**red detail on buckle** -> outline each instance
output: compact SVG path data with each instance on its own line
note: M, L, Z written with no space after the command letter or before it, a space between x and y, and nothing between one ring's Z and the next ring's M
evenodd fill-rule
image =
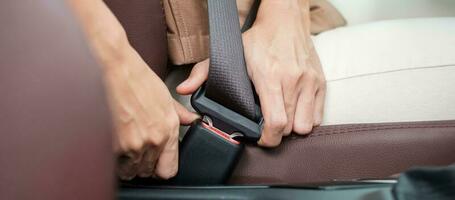
M233 139L226 133L214 127L210 126L207 124L203 122L202 125L205 128L213 132L227 140L231 142L231 143L238 144L236 145L240 144L239 142Z

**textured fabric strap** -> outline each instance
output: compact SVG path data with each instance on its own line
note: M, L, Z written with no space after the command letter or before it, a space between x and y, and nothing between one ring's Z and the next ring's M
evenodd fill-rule
M254 95L251 83L247 74L245 61L243 52L243 48L240 25L238 17L237 5L235 0L208 0L209 25L210 37L210 63L209 74L206 86L206 96L211 99L230 109L251 119L255 120L259 114L256 110Z

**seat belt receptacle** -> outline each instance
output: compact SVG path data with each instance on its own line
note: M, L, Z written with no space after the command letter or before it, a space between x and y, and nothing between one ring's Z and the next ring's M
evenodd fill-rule
M179 165L179 172L172 181L172 185L220 185L226 182L233 170L243 150L244 146L243 142L256 142L260 139L262 120L260 119L256 122L233 111L221 105L205 96L205 87L203 86L197 92L192 95L191 102L195 110L203 116L203 120L199 120L193 123L186 133L180 144Z
M204 122L199 120L193 124L187 132L180 145L180 149L179 170L177 175L173 180L173 184L178 185L218 185L222 184L228 179L232 172L243 149L243 144L231 138L225 133L215 128Z

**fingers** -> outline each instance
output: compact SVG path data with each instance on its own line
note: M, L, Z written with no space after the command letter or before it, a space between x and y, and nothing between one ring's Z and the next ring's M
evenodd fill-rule
M275 86L270 86L267 88L259 85L257 89L261 104L261 107L264 119L264 126L261 137L258 143L259 145L267 147L274 147L280 144L282 138L283 132L287 124L287 115L285 109L282 90L280 84L275 84Z
M154 173L156 162L158 158L158 153L159 149L156 147L150 146L145 148L145 152L142 158L142 160L139 166L137 174L140 177L149 177L153 175Z
M294 118L293 127L294 132L298 134L306 134L310 133L313 127L313 119L315 103L314 101L315 89L313 85L308 82L307 83L307 84L303 86L303 90L301 92L299 96Z
M143 177L148 177L154 175L166 179L174 176L177 170L178 158L178 136L179 120L176 113L173 115L168 117L159 127L153 125L150 129L143 126L138 126L137 121L133 120L126 127L131 127L122 130L124 134L132 135L132 137L128 137L121 141L120 142L121 152L126 152L119 157L118 173L120 178L124 180L130 180L136 176Z
M196 64L193 68L188 78L183 82L181 84L177 86L176 90L178 94L185 95L191 94L194 92L202 85L207 78L208 77L209 63L209 59L207 59L203 61Z
M137 175L144 152L142 146L142 139L135 134L133 134L140 131L139 125L132 119L125 123L125 127L124 125L119 131L126 135L130 135L133 137L128 137L123 140L119 141L120 152L126 152L121 154L118 158L118 162L117 169L120 179L125 180L130 180Z
M120 179L125 180L130 180L134 178L136 176L139 169L140 164L141 162L142 156L143 155L130 152L131 153L124 154L120 156L117 158L118 162L117 169L117 173Z
M161 153L156 166L155 174L159 177L166 180L175 176L177 172L178 168L178 138L179 132L178 125L173 131L167 142L164 147Z
M313 116L314 120L314 126L318 126L321 125L323 118L325 101L326 91L327 87L326 82L319 57L312 43L310 43L311 47L311 52L310 61L313 66L318 66L317 68L319 73L317 73L318 75L315 79L317 87L317 91L315 95L314 108L314 112Z
M324 88L321 88L317 91L315 99L314 107L315 107L313 116L314 120L314 126L318 126L321 125L323 118L324 108L326 91L324 85Z
M167 142L162 150L157 162L155 171L155 175L163 179L167 179L171 178L177 174L178 168L178 145L179 127L175 125L175 127L170 134L169 138ZM184 124L186 125L191 123L200 117L196 114L189 111L181 104L174 100L174 106L180 122L180 124Z
M283 92L284 104L287 117L287 124L283 132L285 136L289 135L292 131L293 127L293 121L294 121L296 105L298 100L299 93L297 89L298 84L299 82L298 78L294 78L296 79L289 79L285 80L282 84L283 84L282 90Z

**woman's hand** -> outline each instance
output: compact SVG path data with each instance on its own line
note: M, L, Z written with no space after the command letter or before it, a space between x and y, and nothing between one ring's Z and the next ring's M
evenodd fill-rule
M69 4L74 10L83 26L92 51L103 67L104 78L116 133L114 137L115 141L115 152L119 155L118 174L121 179L129 180L137 176L143 177L154 176L167 179L175 175L178 168L178 132L180 124L189 124L198 117L173 100L167 88L159 78L147 65L131 46L128 41L126 34L120 24L109 10L102 0L70 0Z
M115 150L119 156L118 171L120 178L127 180L137 176L143 177L156 176L165 179L171 178L176 174L178 166L178 146L179 124L189 124L199 116L188 111L180 104L173 100L168 90L164 84L137 55L131 55L134 57L125 63L117 63L114 68L107 71L106 76L106 85L108 89L109 98L116 129L116 139L117 143Z
M264 121L264 127L259 144L270 147L277 146L281 141L282 136L288 135L293 131L299 134L306 134L312 131L312 127L320 124L322 120L326 86L323 72L317 55L311 41L309 27L309 4L307 0L263 0L259 9L257 18L252 28L243 34L243 40L248 74L252 80L260 100ZM204 81L208 75L208 60L196 64L187 80L177 87L177 91L182 94L188 94L194 92Z

